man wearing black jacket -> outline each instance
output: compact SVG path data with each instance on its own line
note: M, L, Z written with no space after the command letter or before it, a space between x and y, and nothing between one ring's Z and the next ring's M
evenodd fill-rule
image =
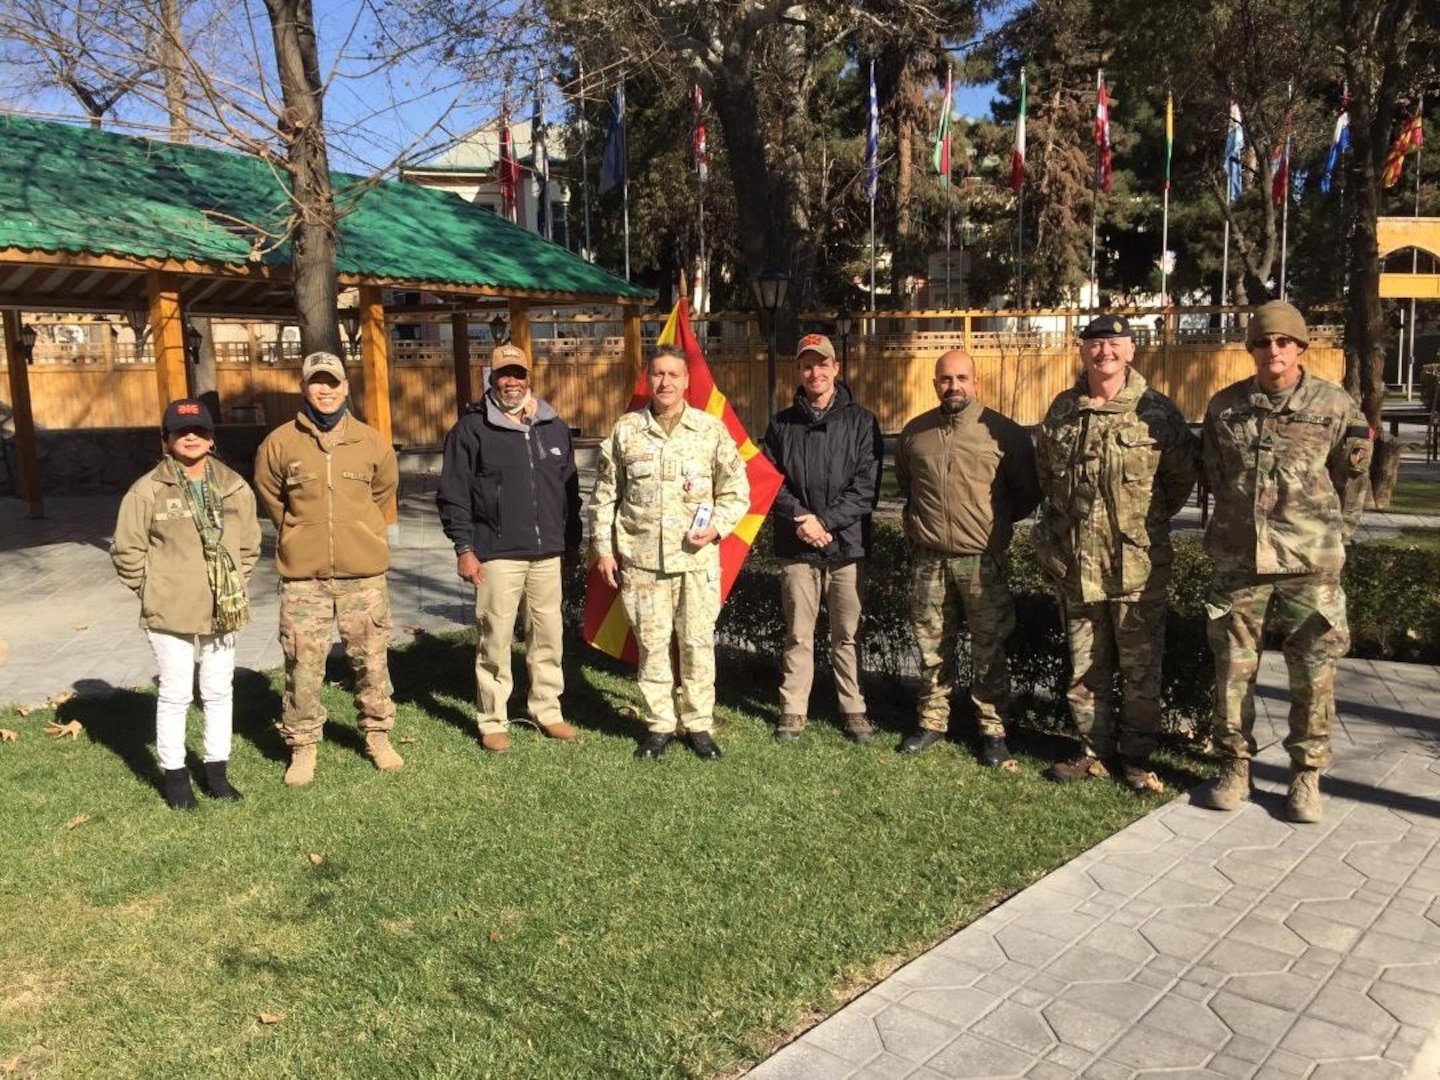
M577 552L581 539L580 494L569 429L549 404L530 393L530 359L520 347L504 344L492 353L491 386L480 402L470 404L446 437L437 502L445 534L455 546L458 576L475 585L477 716L483 748L496 753L508 750L508 700L512 691L511 648L515 622L522 596L525 602L529 716L546 736L567 742L578 733L562 716L562 555Z
M795 361L800 382L793 405L774 416L764 437L765 451L786 479L772 507L775 554L783 561L781 583L786 642L782 656L781 719L774 736L781 741L794 741L805 728L813 678L815 627L822 595L829 611L831 662L846 733L857 742L870 743L874 737L860 685L856 639L861 613L861 563L869 547L871 516L878 499L884 445L877 417L854 401L847 386L839 382L840 369L830 340L814 333L800 340Z

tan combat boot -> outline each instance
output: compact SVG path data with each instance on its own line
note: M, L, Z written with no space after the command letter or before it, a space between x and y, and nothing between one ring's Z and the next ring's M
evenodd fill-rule
M386 731L370 731L365 734L366 753L378 770L385 771L395 771L401 769L404 763L402 759L391 746Z
M1205 808L1223 811L1233 811L1250 798L1251 785L1250 778L1250 762L1246 759L1228 758L1223 761L1217 777L1197 790L1194 800L1195 805Z
M290 761L283 778L284 785L291 788L304 787L313 781L317 758L317 744L306 744L292 747Z
M1286 811L1288 820L1296 823L1315 823L1320 821L1322 815L1319 779L1320 772L1318 768L1297 768L1292 771L1286 802Z

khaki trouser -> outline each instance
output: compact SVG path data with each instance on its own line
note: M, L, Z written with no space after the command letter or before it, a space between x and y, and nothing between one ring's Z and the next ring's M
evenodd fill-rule
M1089 604L1066 599L1062 593L1061 602L1070 654L1072 678L1066 694L1075 724L1087 753L1106 758L1115 752L1134 762L1146 762L1155 747L1161 727L1161 676L1167 604L1163 596L1152 598L1112 598ZM1115 684L1117 670L1123 679L1124 702L1117 746Z
M645 704L645 721L651 733L699 732L712 730L715 693L714 627L720 611L720 585L718 570L706 569L677 573L664 573L625 566L621 578L621 597L638 645L639 662L637 679ZM677 689L671 659L672 636L678 639L679 683Z
M478 636L475 661L477 718L481 734L503 733L508 727L508 702L513 688L512 643L518 610L523 596L525 607L526 664L529 677L528 713L536 723L545 726L563 720L559 698L564 688L562 665L562 559L558 556L534 560L500 559L484 562L484 581L476 588L475 614Z
M1003 563L991 555L948 556L917 550L912 557L912 616L921 658L919 708L919 724L924 729L943 732L948 730L951 697L956 681L956 649L962 612L970 634L972 669L971 697L982 735L1003 737L1010 692L1008 664L1003 643L1015 626L1014 604L1006 582Z
M806 716L814 677L815 632L822 595L828 610L831 662L841 714L866 713L866 705L859 683L859 665L856 639L861 617L861 562L854 561L832 566L794 560L783 563L781 575L781 604L786 631L780 692L782 713Z
M279 638L285 657L286 687L279 733L290 747L319 742L326 715L320 696L335 623L355 678L355 700L361 732L389 731L394 723L395 710L388 670L388 652L392 621L385 575L348 579L291 579L282 581Z
M1216 665L1216 697L1212 721L1212 737L1222 754L1247 760L1256 752L1254 695L1267 611L1272 629L1283 635L1282 651L1288 668L1290 689L1289 732L1284 744L1295 767L1327 767L1331 761L1330 734L1335 711L1334 692L1335 661L1349 650L1350 639L1345 600L1338 574L1262 575L1219 571L1207 598L1208 634Z

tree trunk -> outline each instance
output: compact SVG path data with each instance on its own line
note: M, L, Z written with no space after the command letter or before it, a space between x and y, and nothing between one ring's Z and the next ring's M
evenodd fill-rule
M179 0L161 0L160 9L162 28L161 50L167 111L169 117L171 142L188 143L190 136L187 96L187 82L185 68L185 46Z
M275 45L276 63L285 109L279 125L288 145L286 167L292 182L293 221L291 270L302 350L307 353L319 350L342 354L337 316L338 288L335 254L337 216L333 198L323 118L323 94L311 0L266 0Z

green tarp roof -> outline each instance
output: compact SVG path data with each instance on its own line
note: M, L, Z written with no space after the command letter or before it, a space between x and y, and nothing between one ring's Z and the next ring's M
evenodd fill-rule
M243 265L257 258L270 265L289 265L289 244L268 251L266 237L282 235L289 210L284 170L253 156L144 139L67 125L0 116L0 249ZM653 299L654 294L590 263L567 250L451 194L397 182L366 183L361 177L334 173L336 201L343 211L336 259L339 273L441 291L481 287L562 297Z

